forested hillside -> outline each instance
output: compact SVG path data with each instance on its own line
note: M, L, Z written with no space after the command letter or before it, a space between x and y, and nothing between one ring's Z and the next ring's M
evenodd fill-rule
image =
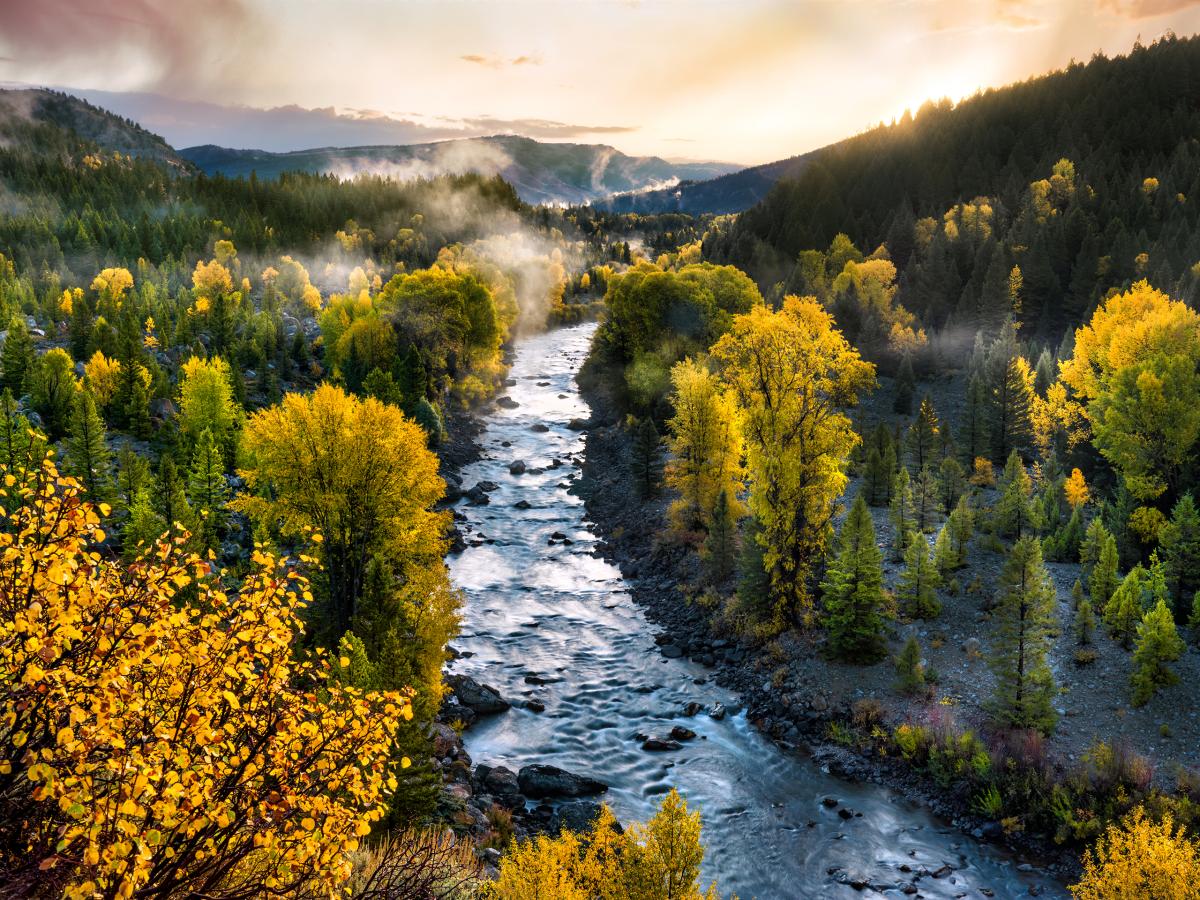
M842 232L869 255L882 244L898 274L898 301L930 328L977 323L981 308L997 301L988 293L996 272L1018 266L1023 276L1020 321L1030 332L1055 341L1108 291L1146 276L1159 286L1190 298L1196 282L1192 267L1200 260L1200 193L1200 39L1169 38L1117 58L1099 58L1007 88L990 90L957 105L931 102L894 125L883 126L818 152L799 178L782 181L761 204L745 212L732 227L710 235L704 247L708 257L742 266L766 287L782 281L785 292L806 291L813 275L796 262L801 251L826 248Z
M346 179L360 173L390 176L402 180L451 174L474 174L503 177L526 203L578 204L625 192L637 192L682 179L707 179L738 169L730 164L701 162L672 162L656 157L629 156L605 145L540 142L513 134L403 146L329 147L280 153L201 146L184 149L181 154L208 174L248 177L253 172L261 179L275 178L286 172L333 174Z

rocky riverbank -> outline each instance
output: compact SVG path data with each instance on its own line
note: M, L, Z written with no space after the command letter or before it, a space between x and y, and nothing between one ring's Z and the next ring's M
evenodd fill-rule
M883 784L922 804L973 839L995 842L1040 862L1038 867L1056 880L1072 876L1078 867L1076 857L1037 835L1007 834L999 825L972 812L971 799L943 789L902 760L859 751L830 740L831 729L855 720L854 700L828 672L817 645L801 634L788 634L766 650L746 644L715 625L708 609L687 600L680 586L697 583L699 574L695 553L660 541L667 503L663 498L644 500L637 496L629 477L631 441L603 387L589 384L584 393L594 412L588 428L582 478L576 489L585 501L589 515L604 539L603 555L620 568L630 585L633 598L661 631L656 641L663 656L684 656L714 670L715 681L740 695L751 721L784 750L807 755L829 773L853 781Z

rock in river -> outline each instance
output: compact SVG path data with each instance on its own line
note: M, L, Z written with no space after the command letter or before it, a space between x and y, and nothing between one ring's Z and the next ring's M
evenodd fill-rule
M575 774L551 765L533 764L522 767L518 773L518 782L522 793L527 797L534 799L549 797L581 797L605 792L608 788L606 784L590 777Z
M510 474L515 475L519 475L525 473L527 466L524 460L516 459L508 467Z
M678 741L651 736L642 742L642 749L648 751L655 752L672 751L681 749L681 745Z
M510 709L509 701L504 700L494 688L476 681L468 676L455 674L446 677L446 682L461 705L480 715L498 713Z

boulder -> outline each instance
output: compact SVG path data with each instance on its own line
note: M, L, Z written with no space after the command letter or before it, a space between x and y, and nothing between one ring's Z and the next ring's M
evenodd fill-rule
M661 752L679 750L682 746L679 742L675 740L651 736L642 742L642 749L646 751L655 752Z
M684 741L693 739L697 736L695 732L683 726L676 725L671 728L670 737L676 741Z
M521 792L527 797L535 799L550 797L580 797L602 793L608 790L608 785L595 779L573 773L551 765L533 764L521 767L517 777Z
M549 431L549 427L543 423L538 422L532 425L530 430L536 433L545 433Z
M460 704L479 715L493 714L505 711L510 708L509 702L503 699L495 689L479 682L467 675L447 675L446 682Z
M508 468L511 475L520 475L525 473L527 468L525 461L519 459L513 461Z
M510 810L523 804L523 800L516 775L510 770L503 766L498 766L488 770L482 780L483 788L495 798L496 802Z
M498 399L497 405L505 409L514 409L518 408L520 404L516 401L509 397L505 396Z
M489 505L490 499L486 491L478 484L462 494L472 505Z
M575 431L585 431L589 426L589 421L581 418L572 418L567 425L568 429Z

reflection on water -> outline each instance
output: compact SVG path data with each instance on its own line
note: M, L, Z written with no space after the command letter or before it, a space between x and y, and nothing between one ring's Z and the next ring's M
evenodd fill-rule
M660 795L675 786L702 811L707 852L704 875L745 898L811 898L863 896L841 880L863 880L897 898L916 872L952 865L954 873L916 882L925 897L981 896L982 887L1002 898L1023 895L1031 885L1043 884L1045 897L1065 897L1062 887L1031 873L1019 873L1011 860L962 836L882 786L850 784L823 773L812 761L782 753L737 713L717 722L703 714L687 719L681 710L691 701L737 707L736 697L710 681L711 671L686 660L666 660L655 649L652 630L632 602L619 570L594 555L596 542L580 500L568 491L584 449L581 434L566 427L572 418L586 418L589 412L574 384L574 373L585 357L594 325L584 324L523 340L518 349L508 395L519 405L492 413L483 436L484 458L463 471L464 488L486 479L498 485L487 506L460 505L468 548L450 560L453 578L466 594L462 635L454 644L467 654L453 668L495 686L508 699L536 698L546 705L542 715L518 708L481 721L466 733L467 749L476 761L518 767L539 761L600 778L612 786L605 798L622 821L647 819ZM665 735L673 724L684 724L698 735L675 753L643 752L636 733ZM863 814L846 822L820 801L830 795ZM520 459L527 472L512 476L508 466Z

